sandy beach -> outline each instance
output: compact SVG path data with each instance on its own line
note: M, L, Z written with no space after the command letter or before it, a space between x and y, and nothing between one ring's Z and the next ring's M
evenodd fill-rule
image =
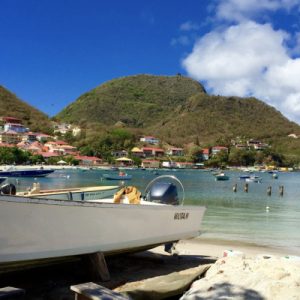
M26 299L59 299L74 299L74 294L70 290L70 286L87 282L93 282L119 292L129 292L137 296L132 299L141 299L147 295L147 299L163 299L167 295L172 295L172 300L181 298L185 300L196 299L220 299L217 293L222 293L224 299L300 299L300 261L290 253L284 253L277 249L262 247L256 245L252 246L229 242L200 239L180 241L176 246L175 255L165 253L163 245L147 251L131 254L107 257L107 263L111 277L110 282L103 282L96 279L89 273L85 260L78 260L57 265L0 276L0 285L24 288L26 292ZM184 283L183 290L180 294L172 294L174 282ZM232 250L235 255L224 257L225 250ZM190 282L183 282L189 277ZM167 285L170 291L165 290ZM154 293L155 289L159 290Z

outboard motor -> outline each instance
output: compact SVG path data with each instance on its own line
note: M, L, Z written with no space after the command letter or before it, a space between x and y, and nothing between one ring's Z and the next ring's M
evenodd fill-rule
M15 185L11 184L12 183L8 183L6 184L1 186L0 189L0 194L5 195L16 195L16 189Z
M151 202L157 202L165 204L175 205L179 204L177 188L175 184L167 182L157 182L152 185L147 195L147 200Z

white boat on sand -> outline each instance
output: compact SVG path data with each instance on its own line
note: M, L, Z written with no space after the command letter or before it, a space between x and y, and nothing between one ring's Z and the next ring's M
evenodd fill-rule
M105 254L132 251L139 249L148 249L153 246L183 239L193 238L199 235L203 215L206 207L198 206L172 205L168 203L178 203L176 187L165 178L165 183L154 182L146 192L147 197L134 204L125 204L113 198L87 201L62 200L46 199L44 195L40 198L0 194L0 269L2 264L41 259L71 256L101 252ZM122 192L121 199L128 197Z

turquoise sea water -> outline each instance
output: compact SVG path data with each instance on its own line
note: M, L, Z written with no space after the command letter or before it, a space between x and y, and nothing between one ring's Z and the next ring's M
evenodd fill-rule
M300 172L278 173L278 179L273 179L270 173L257 173L262 179L262 183L249 183L249 193L244 192L245 181L240 180L239 176L246 173L234 171L225 172L231 177L229 181L215 181L214 177L211 172L200 170L182 170L168 171L158 170L159 175L171 174L177 176L183 183L185 190L185 204L204 205L207 209L203 222L202 237L207 238L235 241L287 249L300 254ZM65 169L66 170L57 170L52 174L44 178L32 178L8 179L12 183L16 184L19 191L24 190L31 186L33 182L39 181L42 189L98 185L118 185L119 181L108 181L103 179L102 175L108 172L103 170L90 170L86 171ZM128 170L127 173L133 175L133 179L127 182L128 185L135 185L143 192L149 181L158 176L148 170ZM279 189L280 185L284 186L284 196L279 196ZM272 196L267 196L267 189L270 185L272 189ZM233 192L233 184L237 184L237 193Z

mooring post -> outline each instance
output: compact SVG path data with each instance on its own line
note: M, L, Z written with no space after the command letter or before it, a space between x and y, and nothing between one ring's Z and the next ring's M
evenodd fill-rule
M237 192L237 184L234 184L233 188L233 192Z
M272 188L270 185L267 189L267 195L270 196L271 196L272 192Z
M279 186L279 192L280 196L283 196L284 192L284 186Z
M247 182L244 187L244 192L248 192L248 188L249 186Z
M97 252L88 255L91 265L91 271L96 280L107 281L111 280L110 279L110 275L109 271L107 267L106 261L103 253L101 252Z

